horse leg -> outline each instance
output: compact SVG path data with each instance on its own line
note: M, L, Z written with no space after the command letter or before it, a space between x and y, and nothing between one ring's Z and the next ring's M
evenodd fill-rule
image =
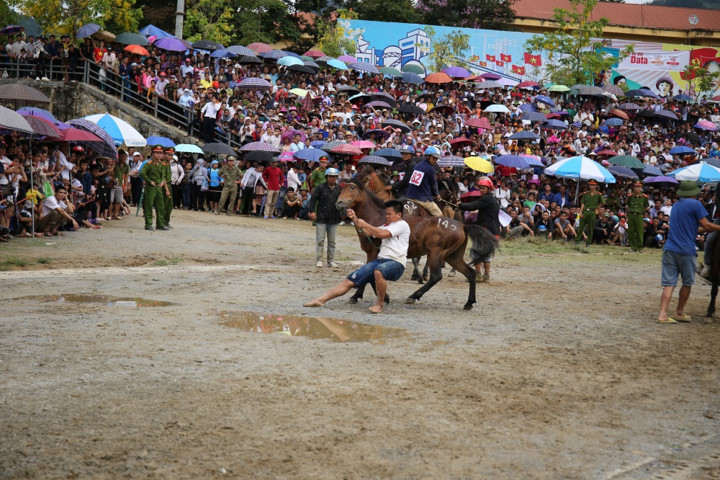
M405 302L407 304L413 304L418 300L437 283L442 279L442 257L438 255L438 258L431 258L428 255L428 261L426 265L429 265L430 271L430 277L427 283L407 298Z
M423 270L422 280L426 282L427 281L428 281L429 261L430 260L426 260L426 263ZM443 266L441 263L441 270ZM423 283L421 280L419 283Z
M413 273L411 277L411 280L417 280L419 284L424 284L423 275L420 274L419 267L420 258L413 258L412 260L411 258L413 265Z
M357 287L355 294L351 297L349 299L349 303L353 304L357 304L358 300L362 298L364 293L365 285L364 285Z
M468 299L466 303L463 307L464 310L471 310L476 302L476 270L469 265L464 261L464 255L465 246L455 251L445 259L453 267L453 271L457 270L467 278L469 283L469 288Z
M710 302L707 311L707 317L713 317L715 310L715 304L716 298L718 291L718 279L717 274L714 274L712 279L711 296Z

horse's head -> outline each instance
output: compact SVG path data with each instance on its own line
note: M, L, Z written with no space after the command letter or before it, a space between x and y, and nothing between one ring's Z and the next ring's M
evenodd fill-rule
M357 179L353 179L345 185L341 190L335 205L340 211L344 211L349 208L354 208L358 202L358 198L362 195L365 189L361 182Z

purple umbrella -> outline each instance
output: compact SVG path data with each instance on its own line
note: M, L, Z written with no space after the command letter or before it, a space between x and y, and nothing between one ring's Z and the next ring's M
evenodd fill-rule
M265 80L260 78L254 77L244 78L238 85L238 88L242 89L253 90L269 89L272 88L271 84Z
M268 143L259 141L260 142L251 142L240 147L239 151L262 151L275 152L279 152L279 149Z
M533 112L537 111L536 107L534 105L526 103L519 106L520 111L524 113L529 112Z
M679 182L675 179L671 177L665 176L655 176L653 177L648 177L643 180L643 183L663 187L669 187L678 185Z
M52 122L56 122L57 120L55 116L50 112L46 110L40 108L32 107L23 107L19 109L18 108L17 112L24 115L32 115L38 117L44 118Z
M462 67L454 66L452 67L448 67L442 71L451 77L456 78L467 78L472 76L471 72Z
M566 123L562 121L553 119L552 120L548 120L539 126L541 129L556 130L566 130L568 127Z
M491 73L487 72L489 73L482 73L478 76L480 76L487 80L498 80L502 78L502 76L494 73Z
M20 25L10 25L5 27L0 30L0 35L5 35L12 34L20 32L24 30L24 27Z
M530 167L528 160L524 157L516 155L501 155L493 159L493 162L499 165L520 169L526 169Z
M348 67L357 71L376 74L380 73L376 66L369 63L359 62L350 64L349 63Z
M355 63L357 62L356 58L350 55L346 54L337 58L337 60L339 60L347 64L351 63Z
M377 100L379 101L374 101L366 103L363 107L382 108L390 109L394 107L385 102L381 101Z
M188 42L173 37L157 38L153 44L153 45L158 48L169 51L179 52L183 52L191 48L191 46Z
M102 143L96 142L87 143L89 147L101 155L107 157L115 159L117 156L117 150L115 146L115 143L111 136L97 124L85 119L75 119L67 122L73 127L93 133L103 141Z

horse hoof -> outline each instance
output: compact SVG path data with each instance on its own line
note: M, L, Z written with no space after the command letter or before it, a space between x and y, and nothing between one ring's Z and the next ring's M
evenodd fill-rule
M425 283L422 278L418 277L417 279L417 283L421 285Z
M384 301L385 304L388 305L390 304L390 299L389 295L386 294Z
M473 309L473 305L471 304L466 304L465 306L464 304L463 310L468 311Z
M350 299L348 300L350 304L356 304L358 303L358 299L353 297L350 297L352 298L348 298Z
M411 297L408 297L405 301L404 303L407 304L414 304L416 301L417 300Z
M414 274L411 276L411 280L418 280L420 277L418 275Z

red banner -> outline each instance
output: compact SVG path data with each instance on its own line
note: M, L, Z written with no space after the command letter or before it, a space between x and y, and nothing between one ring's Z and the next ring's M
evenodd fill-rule
M529 53L525 52L527 53L524 53L524 60L525 64L530 64L534 66L541 66L542 64L542 60L540 55L533 55Z
M496 57L493 55L486 54L486 60L490 62L494 62L496 61Z
M501 54L500 57L501 61L505 62L509 62L508 63L512 61L512 59L511 55Z
M520 75L524 75L525 73L525 67L523 66L513 65L512 68L513 73Z

